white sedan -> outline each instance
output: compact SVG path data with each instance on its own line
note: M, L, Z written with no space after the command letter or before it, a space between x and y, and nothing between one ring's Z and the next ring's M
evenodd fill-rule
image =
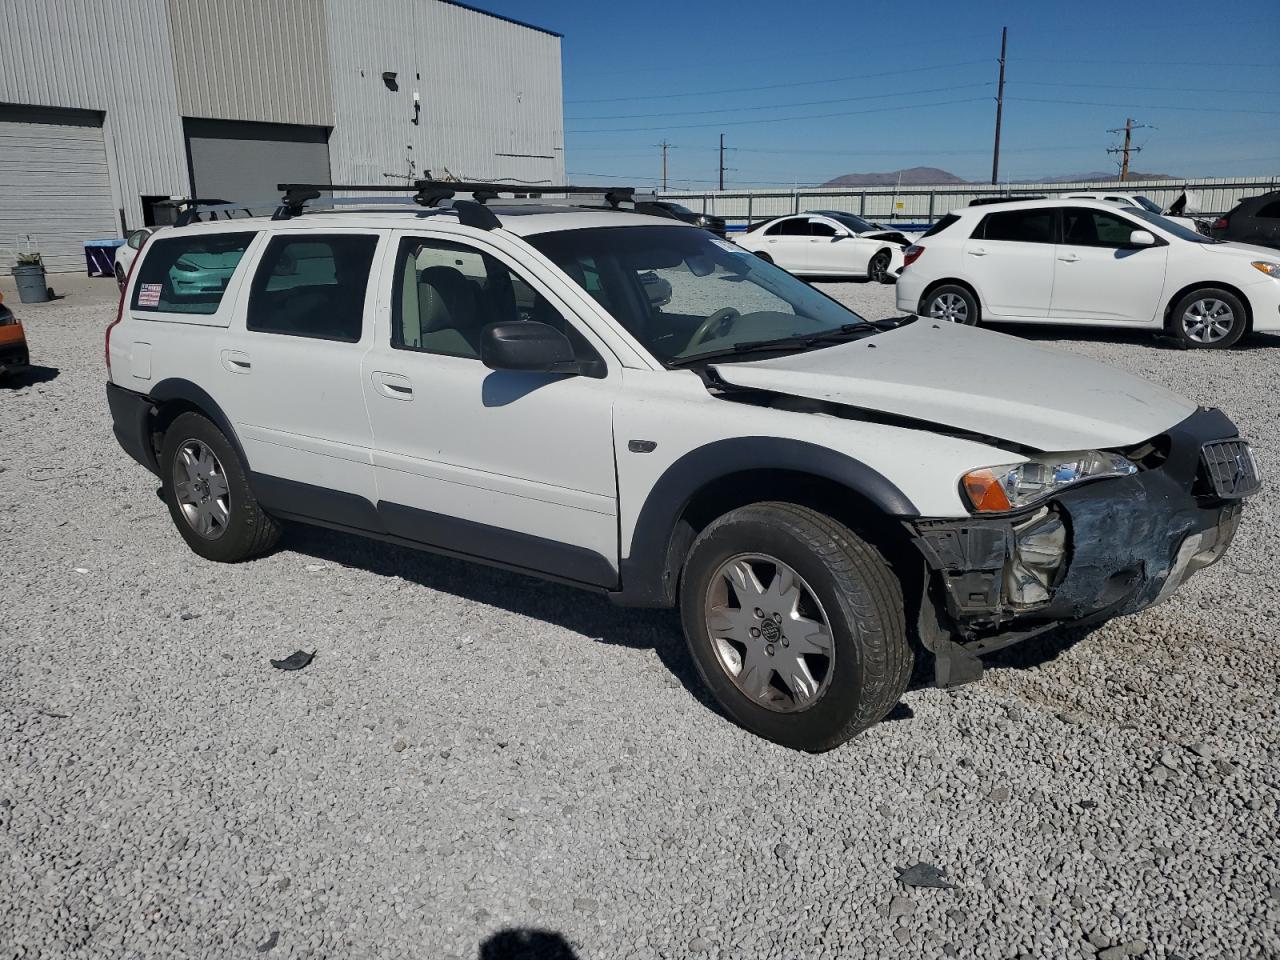
M903 266L903 251L913 237L891 229L878 228L852 215L824 212L785 216L755 225L746 233L733 238L735 243L763 259L798 275L866 278L880 282L893 282Z
M946 215L906 251L906 263L896 290L897 309L922 316L972 325L984 321L1093 325L1166 331L1189 348L1228 348L1250 331L1280 331L1280 253L1273 249L1212 240L1145 209L1081 198L998 203L961 209Z

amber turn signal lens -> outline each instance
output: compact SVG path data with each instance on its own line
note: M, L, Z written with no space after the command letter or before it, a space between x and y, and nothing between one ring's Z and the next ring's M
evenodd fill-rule
M1003 512L1011 509L1011 505L1005 490L991 470L984 468L967 473L962 480L963 486L975 510L979 512Z

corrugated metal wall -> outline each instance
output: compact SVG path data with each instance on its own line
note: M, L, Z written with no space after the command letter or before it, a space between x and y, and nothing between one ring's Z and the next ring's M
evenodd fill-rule
M104 112L103 132L111 176L112 209L123 207L130 225L142 223L140 196L181 194L186 191L187 173L181 125L176 100L168 23L164 0L131 0L107 5L91 0L0 0L0 102L94 110ZM0 237L0 246L10 245L12 238Z
M562 183L564 176L560 37L438 0L326 0L336 125L329 143L335 181L361 184L395 182L384 174L406 178L431 173L469 179L507 179ZM382 79L383 72L396 72L398 91L389 90ZM414 124L414 90L422 97L418 123Z
M183 116L297 124L328 127L334 124L327 53L325 0L168 0L176 75L178 108ZM344 5L358 11L360 2L344 0Z
M1241 199L1280 187L1280 178L1215 178L1184 180L1128 181L1122 184L1112 181L1003 185L999 187L977 184L953 184L930 186L880 186L800 189L796 190L764 189L713 191L675 191L661 194L693 209L744 222L760 220L806 210L823 209L840 210L883 222L931 222L979 197L1040 195L1055 196L1070 192L1107 190L1144 195L1166 209L1187 188L1200 195L1199 214L1219 214L1230 210Z

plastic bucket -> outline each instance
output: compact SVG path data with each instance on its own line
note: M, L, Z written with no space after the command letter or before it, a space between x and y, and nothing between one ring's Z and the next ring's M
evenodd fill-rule
M12 273L16 281L20 301L24 303L41 303L49 300L49 294L44 266L37 264L20 264L12 267Z

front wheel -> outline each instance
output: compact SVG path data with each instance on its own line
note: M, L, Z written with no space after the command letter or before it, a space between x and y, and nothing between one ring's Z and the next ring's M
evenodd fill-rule
M125 288L127 280L127 275L122 266L117 263L114 267L114 271L119 288L122 292Z
M889 274L889 269L891 261L891 253L887 250L880 250L870 260L868 266L868 279L873 282L888 283L892 279Z
M701 678L726 713L748 731L792 748L816 752L834 748L880 720L897 703L909 680L913 658L907 635L900 583L879 551L844 526L813 510L788 503L760 503L733 510L703 530L691 548L682 576L680 602L684 633Z
M932 290L922 301L920 315L928 318L972 326L977 324L980 318L979 307L976 297L967 288L954 284L947 284Z
M212 422L197 413L184 413L177 417L165 432L160 458L163 491L175 526L194 552L207 559L222 562L238 562L265 552L275 544L281 534L277 522L262 510L250 489L244 468L233 446Z
M768 254L763 252L755 251L755 256L764 261L768 263L774 263L773 258Z
M1239 298L1227 290L1212 288L1204 288L1187 293L1175 306L1170 316L1171 334L1185 346L1203 349L1220 349L1230 347L1239 341L1246 329L1246 311Z

